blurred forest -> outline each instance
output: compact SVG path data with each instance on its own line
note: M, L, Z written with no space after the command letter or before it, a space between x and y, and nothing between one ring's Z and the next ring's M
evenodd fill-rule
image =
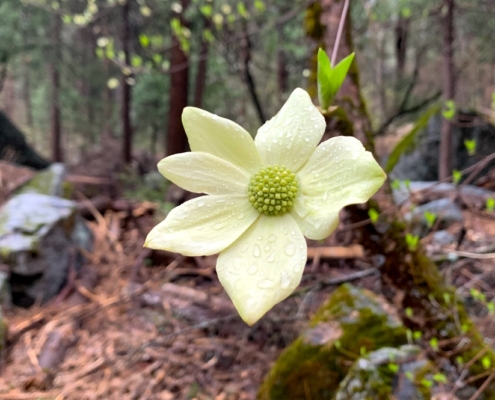
M165 156L189 150L180 114L185 106L196 106L236 122L253 135L263 123L275 115L296 87L307 89L317 106L317 51L322 47L331 56L347 0L0 0L0 399L290 399L495 399L495 153L495 0L351 0L336 62L355 51L355 60L334 107L322 111L328 125L324 138L341 134L358 137L390 176L383 189L365 205L345 207L338 230L323 242L308 240L308 262L300 288L251 328L242 323L215 276L215 256L190 257L142 248L147 232L174 207L195 196L166 181L156 170L156 163ZM376 371L386 364L386 395L369 388L368 397L352 397L345 387L360 360L387 346L395 349L377 362ZM36 239L32 248L14 262L2 239L24 230L6 220L17 212L27 216L25 233L37 235L47 223L46 236L60 227L74 229L67 241ZM34 192L51 197L48 207L73 208L70 215L32 228L31 214L47 204L28 203L26 211L11 201ZM349 336L345 329L357 310L363 315ZM45 244L61 254L46 256L40 248ZM33 261L34 271L18 268L25 260ZM49 289L37 287L38 282L53 283ZM327 321L327 308L338 315ZM53 264L64 264L55 274ZM343 329L342 342L334 338Z

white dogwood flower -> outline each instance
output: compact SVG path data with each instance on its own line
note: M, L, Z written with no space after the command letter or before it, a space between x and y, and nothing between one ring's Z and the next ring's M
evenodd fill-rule
M245 322L252 325L276 304L290 295L299 284L307 259L306 238L320 240L331 234L337 228L339 212L345 205L366 202L384 182L386 175L371 155L358 140L352 137L335 137L318 145L325 130L325 121L305 90L296 89L276 116L261 126L254 141L250 134L236 123L199 109L190 107L185 108L182 119L192 152L168 156L158 164L159 171L168 179L188 191L208 194L189 201L173 209L164 220L149 233L144 246L181 253L187 256L213 255L219 252L216 268L219 279Z

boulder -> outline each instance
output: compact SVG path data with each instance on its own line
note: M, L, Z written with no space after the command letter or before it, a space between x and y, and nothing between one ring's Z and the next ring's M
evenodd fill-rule
M384 347L396 347L406 344L406 330L387 302L369 291L344 284L333 292L330 298L320 309L310 323L310 327L283 352L267 375L258 393L258 399L282 400L293 400L310 398L314 400L332 399L338 392L341 383L360 354L367 354Z
M452 169L462 170L475 164L483 157L495 153L495 126L488 123L475 113L465 112L459 112L454 123L452 139ZM420 134L412 151L402 155L399 161L390 175L394 179L408 179L418 181L433 181L438 180L438 161L442 115L436 115L430 119L426 129ZM475 155L469 155L465 145L465 140L476 140L476 151ZM480 172L479 176L486 174L489 169L495 166L495 162L492 162Z
M70 268L77 270L82 266L84 259L78 249L81 248L91 252L92 244L92 233L77 213L76 203L60 198L37 193L21 193L11 198L0 210L0 264L6 264L9 268L12 299L14 304L27 307L38 301L42 303L47 301L59 292L65 282Z
M63 197L63 185L67 172L65 165L60 163L53 163L48 168L43 171L38 173L30 180L15 191L15 194L32 193L45 194L43 195Z
M439 229L443 229L455 222L463 222L463 216L462 211L460 208L451 198L444 198L429 202L415 208L410 212L406 213L404 217L407 222L411 222L415 225L417 225L420 231L428 228L428 222L425 214L429 213L436 216L436 220L438 220Z
M401 400L431 400L431 386L425 385L423 379L431 381L431 377L426 377L433 369L428 360L420 358L421 348L410 345L405 345L397 348L384 347L358 359L350 369L347 375L340 384L333 399L338 400L394 399Z

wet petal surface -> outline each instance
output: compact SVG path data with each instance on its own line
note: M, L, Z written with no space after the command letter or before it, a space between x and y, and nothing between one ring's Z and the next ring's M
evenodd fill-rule
M301 187L301 195L297 200L292 212L300 227L306 237L317 240L325 238L335 229L338 223L338 215L340 210L347 205L366 202L382 185L386 178L386 175L370 153L366 151L360 141L352 137L341 137L330 139L319 145L309 160L297 174Z
M262 161L257 149L252 138L249 133L236 123L203 110L192 107L186 107L183 112L182 117L183 124L188 138L192 152L206 152L225 160L245 171L250 175L256 172L262 165Z
M189 201L173 209L168 215L165 220L152 229L146 240L145 247L176 252L188 256L194 256L209 255L218 253L230 245L259 217L259 213L253 208L245 196L217 195L213 196L203 196Z
M295 172L307 161L320 141L325 129L325 119L313 104L308 94L305 90L297 88L293 92L278 114L260 128L255 139L256 145L263 159L267 165L281 165Z
M242 170L230 163L224 160L207 153L199 152L190 152L170 156L160 161L158 165L159 171L168 179L179 186L191 192L211 194L235 194L246 195L249 181L249 176Z
M234 243L221 253L217 262L217 273L220 281L226 290L244 321L251 325L260 319L268 310L291 294L295 288L299 285L307 258L307 251L306 242L297 224L289 214L273 217L262 216Z

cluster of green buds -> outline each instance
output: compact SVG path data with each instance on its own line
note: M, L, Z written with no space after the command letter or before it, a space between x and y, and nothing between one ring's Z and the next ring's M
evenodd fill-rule
M284 214L291 210L293 206L293 202L299 191L296 175L286 168L278 165L264 167L257 173L251 177L248 189L249 200L255 209L259 212L268 216L272 216Z

